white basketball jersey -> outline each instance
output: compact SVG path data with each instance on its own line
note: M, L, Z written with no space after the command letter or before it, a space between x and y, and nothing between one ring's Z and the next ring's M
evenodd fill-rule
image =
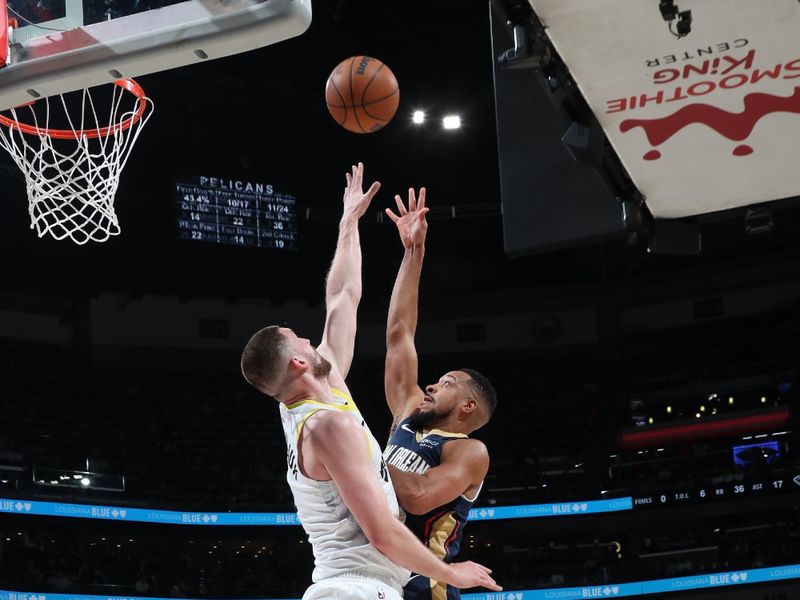
M321 410L338 410L350 413L361 425L369 444L370 458L374 472L385 494L393 518L399 518L399 506L378 444L351 398L340 390L332 389L334 405L310 399L302 400L288 405L280 404L280 412L287 445L287 479L293 494L299 520L307 533L315 558L315 568L311 577L314 582L333 577L356 573L381 579L402 588L410 577L410 572L391 561L370 543L346 505L334 481L317 481L304 476L299 467L297 444L303 425L310 416Z

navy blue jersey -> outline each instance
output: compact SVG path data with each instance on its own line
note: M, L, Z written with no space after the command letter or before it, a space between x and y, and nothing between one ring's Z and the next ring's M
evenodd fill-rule
M429 468L440 465L443 446L451 440L467 438L467 435L434 429L424 435L415 425L415 416L402 421L392 434L384 453L385 462L403 471L424 474ZM475 499L461 496L423 515L407 514L405 523L417 537L439 557L449 563L459 552L463 528L468 518L468 513ZM404 600L456 600L460 598L459 590L445 584L415 574L404 589Z

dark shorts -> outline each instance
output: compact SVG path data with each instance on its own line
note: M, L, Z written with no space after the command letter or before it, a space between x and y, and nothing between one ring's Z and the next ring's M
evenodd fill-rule
M436 582L435 587L432 588L430 579L426 577L418 575L414 575L405 586L403 596L404 600L460 600L460 590L451 586L447 585L442 582Z

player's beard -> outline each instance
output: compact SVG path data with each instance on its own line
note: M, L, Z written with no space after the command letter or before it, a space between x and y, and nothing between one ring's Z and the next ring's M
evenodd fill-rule
M332 367L331 363L319 354L315 350L313 354L312 371L313 376L318 379L325 378L330 374Z
M434 407L427 411L419 411L414 418L414 425L417 427L423 427L432 423L445 419L450 413L445 414L439 411L437 407Z

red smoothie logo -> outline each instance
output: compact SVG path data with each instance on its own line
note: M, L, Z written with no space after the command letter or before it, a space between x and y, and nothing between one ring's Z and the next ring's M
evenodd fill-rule
M795 87L793 95L786 97L762 93L747 94L744 98L744 110L740 112L730 112L708 104L698 103L685 106L672 114L662 118L652 119L626 119L620 123L620 131L624 133L636 127L642 127L650 144L654 146L659 146L687 126L694 123L704 124L731 141L740 142L748 138L759 120L769 114L782 112L800 114L800 87ZM748 144L739 144L731 154L738 156L750 155L754 150ZM658 149L652 149L643 155L644 160L656 160L662 156Z

